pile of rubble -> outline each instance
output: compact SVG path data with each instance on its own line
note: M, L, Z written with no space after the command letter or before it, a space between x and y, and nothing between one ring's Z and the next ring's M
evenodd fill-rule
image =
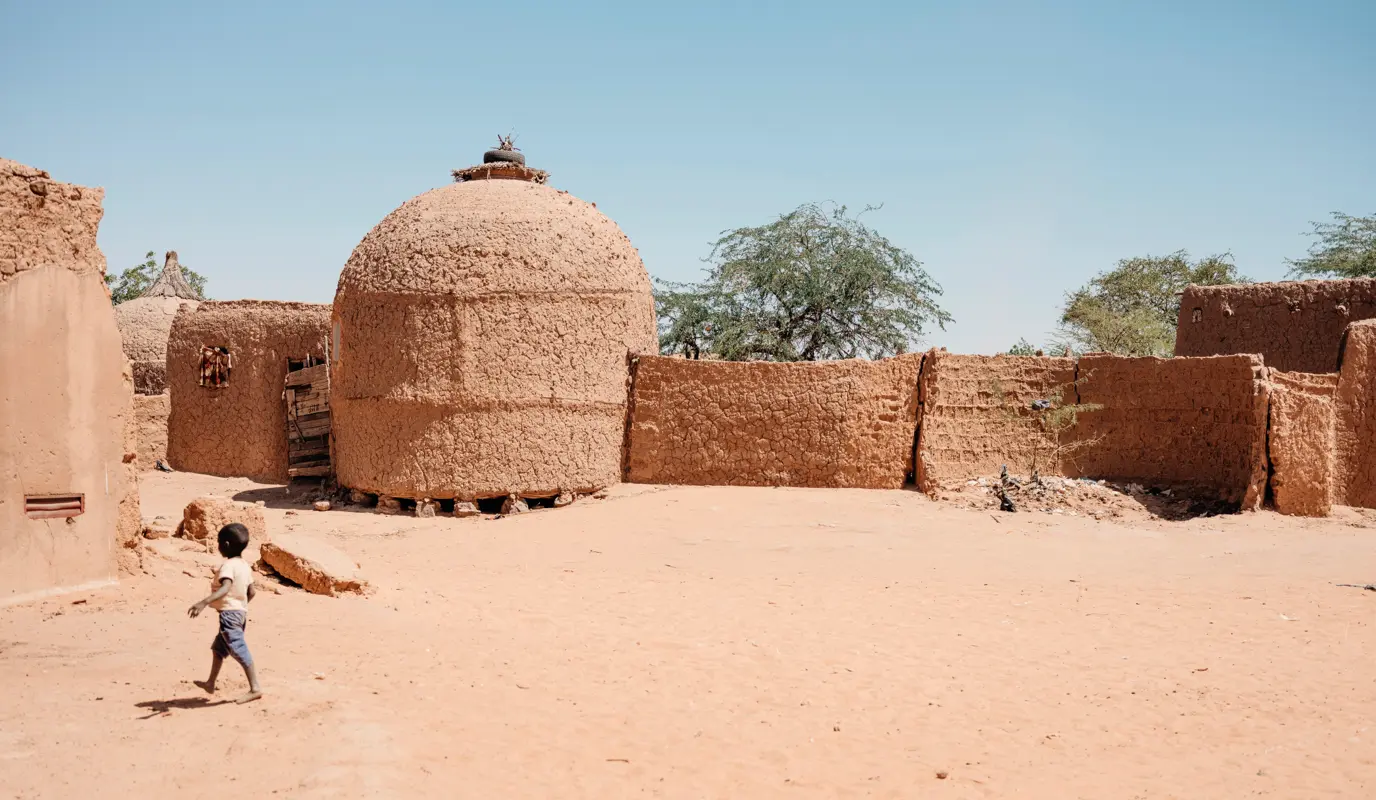
M1169 488L1149 487L1134 483L1117 483L1101 480L1034 475L1020 476L1009 474L1005 468L999 476L977 478L944 486L940 499L960 503L972 509L1040 513L1101 519L1157 519L1178 520L1237 511L1222 502L1189 496Z

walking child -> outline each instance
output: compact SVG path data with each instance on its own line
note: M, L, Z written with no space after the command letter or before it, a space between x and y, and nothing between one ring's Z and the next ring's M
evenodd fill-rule
M251 569L242 556L249 542L249 532L243 524L233 523L223 527L218 534L218 550L226 560L220 567L213 582L214 592L188 609L189 616L194 619L208 606L219 612L219 630L212 645L213 658L209 677L205 682L195 681L196 685L212 695L215 691L217 679L225 657L233 657L243 667L250 686L249 691L234 701L241 704L259 699L262 695L253 660L244 638L247 621L248 604L256 594Z

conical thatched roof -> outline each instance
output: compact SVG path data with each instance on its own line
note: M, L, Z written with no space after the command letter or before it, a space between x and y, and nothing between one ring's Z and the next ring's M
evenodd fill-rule
M191 300L199 300L203 299L189 283L184 276L175 251L168 251L163 269L157 278L145 291L141 293L140 297L173 297Z

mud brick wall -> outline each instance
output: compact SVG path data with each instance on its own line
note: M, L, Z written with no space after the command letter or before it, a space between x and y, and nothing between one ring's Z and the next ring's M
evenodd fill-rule
M1056 443L1043 431L1029 409L1034 400L1060 401L1068 392L1070 403L1074 397L1075 360L1068 358L957 355L933 350L924 361L921 383L921 421L917 454L917 484L924 492L933 493L944 483L997 473L1005 463L1014 473L1027 474L1035 463L1044 474L1059 474L1061 465L1047 461Z
M105 259L96 244L103 190L56 182L44 171L0 158L0 605L24 602L47 594L111 583L134 551L124 547L137 536L140 521L137 476L133 468L132 377L120 347L120 337L104 280ZM82 513L68 517L48 516L37 503L81 496Z
M330 324L330 305L259 301L229 302L205 302L193 309L185 306L175 317L168 344L167 377L170 396L167 449L168 460L173 469L227 477L243 477L266 482L288 481L284 384L289 359L302 359L308 355L323 361ZM201 346L227 346L234 360L229 385L221 388L202 387L198 384Z
M1134 358L1100 354L1083 356L1078 363L1078 395L1081 403L1103 405L1101 410L1082 414L1074 432L1077 441L1093 442L1074 454L1074 475L1183 489L1256 509L1264 498L1267 474L1266 445L1269 387L1261 358L1243 355L1202 358Z
M1376 509L1376 319L1351 324L1344 343L1341 367L1335 395L1336 436L1334 489L1335 503Z
M710 362L654 356L639 357L634 369L627 477L630 482L703 485L770 485L820 487L901 488L910 470L917 416L918 379L922 356L914 354L880 361L851 360L819 363Z
M1376 317L1376 278L1343 280L1265 283L1239 286L1188 287L1182 296L1175 349L1175 356L1203 356L1233 354L1260 354L1270 369L1311 373L1335 372L1338 368L1339 346L1349 323Z
M1307 516L1326 516L1332 507L1336 439L1335 434L1335 396L1338 380L1337 374L1292 373L1271 371L1270 422L1268 449L1271 466L1270 489L1275 510L1284 514Z
M49 267L65 269L79 275L94 273L103 278L107 261L97 245L97 230L103 214L102 205L104 190L53 181L46 171L0 158L0 284L29 269Z
M154 470L158 461L167 461L168 424L170 408L170 395L165 393L150 395L136 394L134 398L134 416L137 433L137 455L136 466L140 471Z

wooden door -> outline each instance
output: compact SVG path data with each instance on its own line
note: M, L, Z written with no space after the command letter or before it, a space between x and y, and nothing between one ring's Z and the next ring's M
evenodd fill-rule
M317 364L288 372L285 384L285 395L287 411L286 428L288 447L288 473L290 477L325 476L331 474L330 444L329 376L327 364Z

